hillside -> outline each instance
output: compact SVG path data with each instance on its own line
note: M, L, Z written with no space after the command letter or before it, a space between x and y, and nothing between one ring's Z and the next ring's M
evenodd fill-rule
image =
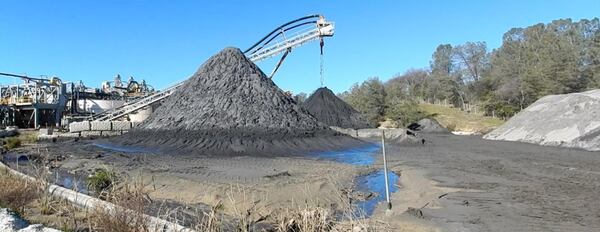
M484 116L482 114L468 113L459 109L431 104L419 104L419 108L428 115L434 115L434 118L438 121L445 127L453 131L475 132L486 133L498 127L505 122L501 119Z

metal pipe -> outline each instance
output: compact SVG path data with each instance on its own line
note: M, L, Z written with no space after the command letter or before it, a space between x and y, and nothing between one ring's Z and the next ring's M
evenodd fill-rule
M30 80L45 81L47 81L47 79L38 78L34 78L22 75L15 74L5 73L0 72L0 75L14 77Z

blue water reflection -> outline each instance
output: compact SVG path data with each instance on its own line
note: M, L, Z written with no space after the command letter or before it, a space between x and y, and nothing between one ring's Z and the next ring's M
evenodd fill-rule
M371 143L363 146L345 150L330 151L320 152L315 154L319 158L347 164L364 166L365 165L370 165L374 163L376 159L376 154L382 147L378 144Z
M360 166L373 165L379 155L381 155L381 146L378 144L372 143L367 145L355 148L344 150L320 152L314 155L318 158L343 163ZM368 216L372 215L377 205L386 200L385 191L385 182L383 169L358 177L354 180L359 191L364 192L372 192L375 196L365 201L360 201L356 204L360 212ZM399 189L396 184L399 180L399 176L392 172L388 172L389 189L391 193L395 192Z

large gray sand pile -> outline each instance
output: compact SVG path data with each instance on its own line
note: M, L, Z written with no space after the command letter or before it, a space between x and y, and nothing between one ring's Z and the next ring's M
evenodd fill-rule
M594 151L600 150L600 90L594 90L585 92L560 95L552 95L544 97L540 99L513 117L502 126L484 136L485 139L496 140L518 141L546 145L579 148Z
M350 128L359 129L372 127L364 117L358 112L345 102L337 97L331 90L325 87L323 87L318 89L304 102L303 107L309 111L311 115L312 115L320 121L330 126L334 126L344 128Z
M206 154L255 154L292 153L302 151L338 148L347 144L356 143L355 139L339 134L318 121L286 95L252 62L237 48L226 48L206 61L195 74L180 87L147 119L138 127L118 140L126 145L158 147L164 150L187 151Z

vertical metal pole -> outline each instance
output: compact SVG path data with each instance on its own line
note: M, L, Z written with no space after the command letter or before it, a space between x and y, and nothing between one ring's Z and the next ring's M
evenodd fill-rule
M55 110L55 127L58 128L60 127L61 123L62 110L61 109L57 107ZM58 103L56 104L61 104L59 103Z
M38 129L38 109L35 105L34 108L34 129Z
M385 132L386 131L382 130L382 149L383 157L384 173L385 183L386 199L388 207L388 211L389 210L392 208L392 204L390 200L389 191L389 187L387 171L386 151L385 146Z

